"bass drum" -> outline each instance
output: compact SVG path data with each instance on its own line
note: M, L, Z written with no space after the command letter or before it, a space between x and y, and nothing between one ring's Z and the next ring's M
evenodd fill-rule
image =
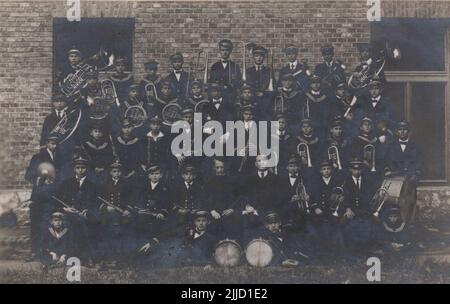
M253 239L247 246L245 252L246 259L249 265L256 267L264 267L268 266L271 262L273 258L274 254L273 250L270 244L267 240L261 239Z
M416 184L407 177L405 176L397 176L393 177L389 177L384 179L381 188L387 188L387 194L388 196L386 200L385 205L391 205L398 206L400 210L402 219L405 223L409 224L413 221L415 214L417 197L416 196Z
M233 240L226 239L219 242L216 246L214 253L214 257L217 264L221 266L227 267L231 267L239 265L242 251L240 246L237 242Z

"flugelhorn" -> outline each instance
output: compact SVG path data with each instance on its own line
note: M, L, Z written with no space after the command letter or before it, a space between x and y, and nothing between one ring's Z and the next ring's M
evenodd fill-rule
M309 148L308 144L304 143L299 143L297 146L297 152L300 157L304 163L304 159L307 159L307 167L312 167L312 165Z
M328 148L328 159L332 161L333 165L333 167L339 170L342 170L342 165L340 160L340 156L338 147L334 145L333 145Z
M368 144L363 147L363 153L364 159L370 163L371 167L371 172L375 172L376 171L375 164L375 146L372 144ZM369 155L369 157L366 156Z

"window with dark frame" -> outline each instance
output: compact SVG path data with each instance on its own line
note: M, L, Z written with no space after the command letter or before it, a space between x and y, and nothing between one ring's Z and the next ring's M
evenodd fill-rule
M379 22L371 22L371 37L372 43L377 44L395 43L403 53L400 61L387 61L386 68L387 81L386 91L396 110L401 114L401 118L409 120L412 126L412 139L421 145L423 167L422 184L433 185L448 184L448 171L446 137L446 126L445 121L448 95L447 90L449 79L448 56L449 49L447 36L450 28L450 19L387 18Z

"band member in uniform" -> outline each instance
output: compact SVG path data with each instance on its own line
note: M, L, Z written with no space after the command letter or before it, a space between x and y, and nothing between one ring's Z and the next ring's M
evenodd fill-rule
M195 167L188 163L183 166L181 176L181 180L175 180L172 185L171 202L173 202L174 208L174 216L175 224L171 231L177 235L184 235L192 218L192 214L201 209L204 204L203 200L204 194L203 186L197 177Z
M331 124L329 128L329 134L328 138L324 141L324 145L321 154L323 159L328 159L332 164L333 168L335 172L339 177L343 177L347 171L348 166L348 162L350 155L350 144L346 138L344 132L344 125L341 117L335 117Z
M275 84L273 78L274 77L272 69L264 65L264 61L267 55L268 50L261 46L254 46L251 51L253 58L254 62L254 66L250 67L246 69L247 82L252 85L255 91L255 98L257 102L257 107L262 116L260 119L270 118L270 103L273 93Z
M280 77L281 87L278 88L278 92L274 99L273 110L275 115L279 113L284 113L292 124L292 126L298 126L301 118L301 106L303 102L305 97L302 92L298 90L294 76L290 73L286 73ZM294 133L298 133L298 131L294 130L293 129Z
M203 89L203 85L201 81L199 80L193 80L192 83L190 90L190 95L188 101L187 99L187 104L192 107L195 107L198 102L205 100L208 98L204 95Z
M30 163L26 171L25 179L32 184L35 185L38 177L37 169L39 165L45 162L52 164L58 173L58 171L61 165L61 161L59 156L59 152L57 155L57 148L59 137L54 134L49 134L51 135L47 136L46 145L40 149L39 153L32 156Z
M337 83L334 95L330 95L331 110L331 117L342 117L344 124L344 133L347 139L351 140L358 135L359 124L363 114L360 106L361 100L354 96L350 94L347 84L345 82Z
M360 129L360 135L354 139L351 145L351 154L352 158L358 158L363 160L365 165L372 174L379 175L383 172L380 167L381 161L379 158L378 148L379 144L378 142L378 138L374 136L373 125L373 121L368 117L364 117L361 122Z
M300 159L303 170L305 174L305 178L309 179L314 172L315 171L314 167L317 166L320 158L320 152L321 142L319 138L315 133L313 123L311 119L303 119L300 124L300 134L297 136L295 144L295 151L298 155Z
M323 90L329 93L333 93L335 90L337 84L346 81L345 71L345 67L340 60L334 60L334 47L330 44L326 44L321 47L321 51L324 62L316 65L314 73L319 76L322 80Z
M112 148L111 143L107 134L107 131L104 125L100 123L92 123L90 127L90 133L89 131L90 138L85 142L81 146L81 151L79 152L86 154L86 157L89 159L93 169L92 176L92 180L97 186L105 182L107 175L107 170L109 166L113 161L113 152Z
M74 176L63 181L58 192L58 198L67 205L62 208L63 212L68 215L69 227L73 230L76 237L76 251L77 257L88 259L89 262L93 257L93 250L99 239L98 230L99 217L97 199L97 193L95 185L87 175L87 171L88 161L80 156L74 160Z
M315 246L321 255L326 255L330 253L330 249L333 249L333 254L338 253L335 251L343 248L343 241L342 236L337 218L332 215L333 213L331 203L333 191L336 187L341 187L343 183L341 178L335 174L335 171L330 160L326 159L320 165L320 174L315 176L313 180L310 184L311 200L311 205L310 207L312 216L311 223L314 227L314 231L316 232Z
M287 173L286 175L280 175L280 189L279 191L283 205L281 215L285 228L295 232L305 231L307 210L305 200L309 200L309 195L308 193L309 185L300 170L300 159L293 153L289 159L286 167ZM304 186L305 194L300 190Z
M380 64L376 60L376 59L373 55L373 49L371 44L367 43L361 43L357 46L359 53L361 62L355 69L353 73L353 77L359 78L361 74L362 75L366 75L367 79L373 79L376 75L381 82L385 83L385 77L384 72L381 68ZM368 91L366 86L361 88L357 87L357 88L352 89L352 94L359 96L368 96Z
M359 251L370 250L371 243L373 235L373 225L370 210L370 203L377 189L378 184L373 181L364 171L364 166L362 161L355 159L350 162L350 175L346 180L344 186L344 208L345 212L343 216L344 218L343 234L346 248L355 251Z
M361 108L363 115L371 117L375 125L377 125L379 121L383 120L392 121L396 121L396 115L392 105L388 98L383 94L382 82L378 78L374 78L369 85L369 97L362 102L361 103Z
M418 182L420 179L422 171L422 165L421 154L419 146L410 139L410 124L406 121L401 121L397 124L396 139L390 146L386 154L386 158L387 168L385 169L387 174L400 174L408 176L413 181Z
M67 63L62 67L60 71L58 71L56 84L57 83L59 83L63 82L66 77L70 74L76 73L76 71L80 69L81 59L81 51L74 47L70 49L69 49L67 53Z
M43 123L40 140L40 146L46 146L47 138L54 129L58 123L64 116L68 110L67 98L63 94L59 94L52 97L52 109L51 113L46 116Z
M66 266L66 260L74 255L74 238L72 230L68 226L64 214L60 212L54 212L51 216L48 227L42 233L42 253L41 260L44 265Z
M247 83L243 83L243 84L240 91L240 95L237 99L237 101L234 105L235 109L234 113L236 121L237 120L239 120L241 116L242 109L245 107L250 106L255 108L256 110L257 104L257 103L254 97L254 94L253 89L251 85ZM257 112L256 113L255 117L257 121L259 116Z
M150 103L154 103L154 96L147 96L147 91L146 93L145 87L149 84L153 84L158 92L161 79L162 79L160 75L158 73L159 63L155 60L151 60L145 63L144 64L144 70L145 74L142 80L140 81L139 86L139 95L141 100L146 100Z
M182 103L178 99L176 95L175 96L174 88L169 80L162 80L160 83L160 90L158 93L158 97L156 101L151 108L152 108L153 115L158 115L156 116L162 117L162 111L164 107L168 104L173 102L177 102L178 104ZM151 115L151 112L147 114Z
M131 84L132 85L134 81L133 74L126 71L128 60L124 57L119 57L114 60L114 65L115 69L113 73L108 77L113 81L119 101L122 102L127 96L127 91Z
M193 80L192 75L188 72L183 70L184 59L182 53L177 53L170 56L170 62L172 66L173 71L168 74L164 79L169 81L172 87L176 96L179 100L179 102L183 102L188 99L190 90L190 86Z
M116 262L124 262L124 258L136 247L131 231L132 209L129 207L134 204L133 199L132 186L122 177L122 164L117 160L109 166L109 176L105 184L101 184L98 198L100 205L99 209L102 227L103 243L103 247L100 254L103 260L110 259Z
M164 175L161 169L161 167L155 164L151 164L148 168L146 173L147 173L141 193L144 193L140 198L138 216L137 234L138 234L139 243L142 243L143 241L155 238L160 240L170 235L169 227L167 225L170 212L173 207L170 201L171 194L169 186L164 180Z
M316 134L321 138L325 138L327 135L328 122L331 120L331 112L330 114L331 103L329 97L321 90L322 80L318 75L314 75L311 77L310 90L305 93L305 97L302 109L303 118L309 118L315 123L316 129Z
M297 60L299 49L293 45L288 45L282 50L286 56L288 61L286 65L280 70L279 75L279 79L282 79L282 76L289 73L294 76L298 86L298 89L304 92L308 90L310 85L309 78L311 74L305 61L301 63ZM280 86L280 83L277 85Z
M140 171L140 167L143 162L143 142L136 136L133 133L134 128L130 120L125 118L122 122L121 131L120 135L113 142L115 153L113 153L120 161L122 165L122 171L124 178L131 182L135 181Z
M102 94L101 86L98 80L98 72L96 71L88 71L86 74L86 86L80 89L80 97L78 100L82 109L86 109L94 104L94 98L97 97L102 97L103 93Z
M219 121L224 128L226 121L233 121L233 110L229 100L222 96L222 87L217 83L209 83L209 104L205 107L203 115L203 119Z
M240 82L242 77L240 68L238 64L230 59L230 56L233 50L233 44L229 39L224 39L219 42L220 60L211 66L211 70L209 82L212 83L219 83L223 88L223 95L228 98L232 100L234 99L240 86Z
M279 144L279 148L278 163L276 167L276 174L280 175L286 172L286 168L288 161L289 157L294 150L295 152L295 137L291 133L289 128L289 124L287 118L284 114L276 114L275 119L278 123L278 129L276 130L276 134L271 136L271 143L278 139Z

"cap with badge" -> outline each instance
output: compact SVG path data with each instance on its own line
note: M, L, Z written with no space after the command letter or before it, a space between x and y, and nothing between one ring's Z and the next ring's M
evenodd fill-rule
M257 45L252 48L252 55L260 55L265 56L267 52L267 49L262 46Z
M232 42L230 41L232 40L227 39L223 39L218 43L219 47L222 47L229 50L232 50L233 48L234 47Z
M337 126L343 127L344 123L343 118L340 116L335 116L330 125L330 128L339 127Z
M159 63L155 60L151 59L153 60L147 61L149 62L144 63L144 68L146 69L153 70L157 70L159 67Z
M131 84L128 88L128 90L127 88L128 93L134 90L137 91L139 90L139 85L135 84Z
M94 70L90 70L92 71L88 71L86 74L86 78L89 79L97 79L98 77L98 72Z
M151 174L161 170L160 166L156 164L150 164L147 169L147 171L146 169L147 174Z
M244 82L241 88L241 91L248 90L253 90L253 88L252 84L248 83L249 82Z
M193 109L190 107L184 107L186 108L182 109L181 113L183 116L188 115L193 115L194 113L194 109Z
M353 169L362 169L364 164L363 161L362 162L359 158L356 158L352 159L349 163L350 168Z
M300 160L296 154L292 154L288 160L288 164L294 164L298 165L300 164Z
M275 212L274 211L271 211L267 212L264 218L264 222L267 224L281 223L281 219L279 215Z
M193 220L203 217L204 218L209 219L209 212L208 212L204 210L200 210L196 211L193 215Z
M311 83L321 83L322 80L320 76L316 74L315 74L311 76Z
M110 165L110 169L121 169L122 167L122 165L118 159L117 159L112 163Z
M383 84L380 78L375 76L374 76L372 80L371 80L369 84L369 88L375 88L373 87L380 88L381 88Z
M158 123L158 124L162 123L162 119L157 115L154 116L153 115L150 119L149 117L149 123Z
M301 126L308 125L306 124L312 125L312 121L313 122L310 118L303 118L300 122L300 126Z
M320 164L320 168L327 167L333 167L333 165L331 161L332 160L326 159L324 159Z
M409 130L410 126L409 122L408 122L404 120L397 123L397 130L399 130L404 129Z
M369 117L365 116L367 117L363 117L361 120L361 124L364 124L362 123L367 122L371 124L372 126L373 124L373 120Z
M77 55L81 56L81 51L78 49L74 47L70 49L69 49L67 53L68 55L73 54L77 54Z
M47 138L47 142L51 141L56 142L60 141L59 140L59 138L58 134L54 133L51 133Z
M291 73L287 73L285 75L284 73L281 77L281 80L284 81L289 81L287 80L295 81L295 78L293 74Z
M64 213L60 212L53 212L51 215L51 219L57 219L55 218L64 219L65 217Z
M74 165L77 166L77 165L80 166L87 166L88 164L88 160L84 158L81 155L77 157L72 161L74 161Z
M213 83L209 83L208 88L211 91L221 91L222 89L222 87L220 83L216 82L211 82Z
M241 113L248 112L253 113L254 111L254 106L250 104L246 105L241 107Z
M133 126L133 125L130 119L128 118L124 118L122 121L122 127L128 127Z

